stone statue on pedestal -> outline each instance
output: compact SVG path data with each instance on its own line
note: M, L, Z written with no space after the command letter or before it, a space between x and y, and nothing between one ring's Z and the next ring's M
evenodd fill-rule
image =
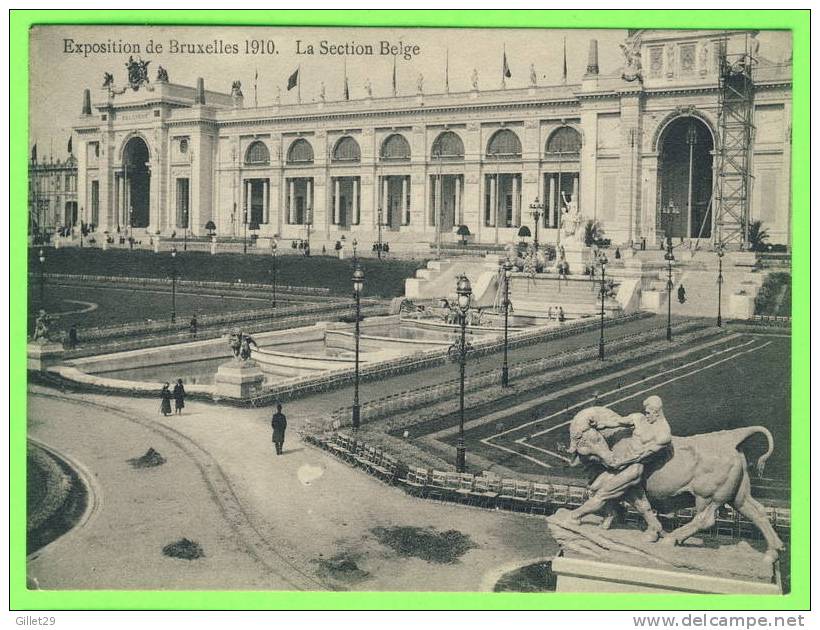
M44 309L40 309L39 313L35 321L35 329L33 334L32 341L38 341L41 343L48 342L48 337L49 329L48 325L50 318Z
M565 538L568 530L574 535L589 538L580 544L607 547L616 543L595 531L584 531L583 518L602 512L606 514L599 528L608 529L612 526L615 506L621 499L632 505L645 520L647 528L643 534L644 543L633 543L637 550L671 563L663 548L681 544L699 531L710 529L715 523L718 510L727 503L754 524L764 537L767 547L764 559L773 563L784 546L771 524L762 505L752 497L745 456L739 446L752 435L761 434L768 440L768 449L756 462L760 472L773 450L773 437L766 427L753 426L684 437L673 436L664 414L662 399L655 395L644 400L644 411L623 417L607 407L589 407L576 414L569 426L570 444L567 451L574 459L573 463L581 463L600 473L589 485L590 496L581 506L570 512L560 511L550 518L551 528L554 524ZM689 494L695 505L694 518L669 532L665 532L655 513L656 506ZM649 543L659 540L657 550Z
M562 222L563 232L566 237L580 242L583 235L580 232L580 227L583 222L583 218L580 213L577 202L571 195L568 197L566 192L562 191L562 198L565 206L562 212Z

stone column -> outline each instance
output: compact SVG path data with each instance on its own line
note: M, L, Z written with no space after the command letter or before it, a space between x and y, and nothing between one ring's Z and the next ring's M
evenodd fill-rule
M519 190L519 180L517 176L513 175L512 179L513 187L512 195L513 197L513 201L512 208L514 225L521 225L520 207Z
M334 194L333 201L334 205L333 216L333 224L338 225L340 221L340 180L338 177L334 179Z
M352 202L353 205L352 210L351 224L359 225L360 221L359 211L360 213L358 196L359 190L359 181L356 177L352 178L353 183Z
M389 217L389 178L382 175L382 198L380 201L379 206L382 210L382 215L381 222L383 225L390 224Z
M264 182L264 203L263 207L264 209L263 214L264 222L269 225L270 221L270 180L266 179Z
M312 206L313 196L313 182L312 178L306 178L305 182L306 192L305 211L306 215L305 218L305 222L308 223L312 222L313 216L313 210Z
M400 206L402 209L402 214L400 223L407 226L409 217L409 208L407 191L408 185L408 180L409 176L402 176L402 197Z
M555 215L554 216L555 209L554 205L555 183L555 179L556 179L554 175L550 175L549 180L549 185L547 203L546 203L549 220L548 224L551 228L554 223Z
M441 177L437 174L434 179L433 202L433 225L438 229L440 223L441 193Z
M461 178L457 175L453 177L455 177L455 211L454 213L457 218L458 224L459 225L463 224L464 222L463 214L461 206Z
M295 182L293 178L288 180L288 223L293 225L296 221L295 204Z
M497 185L498 175L490 175L490 226L493 227L497 226Z

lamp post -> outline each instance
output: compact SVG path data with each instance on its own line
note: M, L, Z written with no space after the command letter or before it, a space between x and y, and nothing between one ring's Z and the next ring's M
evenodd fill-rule
M672 264L675 259L674 257L671 236L666 239L667 241L666 252L664 257L667 262L667 271L668 275L667 280L667 308L667 333L666 335L667 341L672 342L671 315L671 309L673 282L672 281Z
M509 387L508 355L508 318L510 301L509 294L510 283L512 274L513 266L508 257L501 267L503 272L504 280L504 349L502 373L502 387Z
M45 275L44 271L45 261L46 260L43 249L39 249L40 275L40 308L44 308L45 280Z
M174 323L176 322L176 263L176 256L177 252L176 247L172 247L171 251L172 265L172 303L171 322Z
M460 316L461 331L459 353L460 375L460 403L459 432L456 455L456 467L458 472L465 472L466 456L464 434L464 399L465 383L466 345L466 319L470 304L472 291L469 279L465 276L461 276L457 283L458 307L460 311Z
M247 254L247 243L248 213L246 208L243 212L243 254Z
M722 328L722 318L721 303L723 279L722 270L722 259L725 253L723 243L719 242L715 247L719 263L719 271L717 281L718 290L717 303L717 326Z
M355 341L355 360L354 383L354 398L352 414L352 427L357 429L360 425L359 386L359 353L360 331L360 298L363 287L364 279L364 273L358 263L356 263L352 278L353 284L353 290L356 304L355 327L354 337Z
M605 267L608 261L605 254L602 252L598 261L601 266L601 285L600 289L601 297L600 326L599 349L599 360L603 361L605 357L604 341L605 295Z
M84 217L84 208L81 206L79 215L80 219L80 238L79 247L81 248L83 247Z
M352 247L353 255L353 260L354 266L358 264L357 254L357 250L358 242L356 238L354 238L351 243Z
M534 250L538 252L538 236L539 220L541 217L545 208L545 204L541 203L537 195L535 199L530 205L531 214L534 220L535 229L534 236Z
M183 243L183 250L187 252L187 235L189 218L187 209L185 209L184 214L184 220Z
M276 258L278 243L276 237L273 237L270 244L272 257L272 308L276 308Z

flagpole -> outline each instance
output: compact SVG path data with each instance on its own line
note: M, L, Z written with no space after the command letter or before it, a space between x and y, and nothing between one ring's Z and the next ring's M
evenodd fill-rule
M301 104L301 67L299 63L297 66L297 100L298 104Z
M503 46L502 79L502 89L506 89L506 63L507 65L506 58L506 47L505 42Z
M563 61L562 80L563 84L567 82L567 68L566 45L566 38L564 35L563 42Z
M255 108L258 108L258 91L257 87L258 77L258 68L255 69L254 90L254 104Z
M397 76L396 61L396 57L394 54L393 71L393 82L392 80L393 96L396 97L397 95Z
M446 93L449 93L449 47L446 50L446 55L445 78L445 89Z

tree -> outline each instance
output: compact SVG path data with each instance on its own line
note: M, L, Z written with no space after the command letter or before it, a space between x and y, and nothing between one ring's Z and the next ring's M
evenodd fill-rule
M767 230L762 227L762 221L758 220L749 224L748 237L749 245L751 251L763 251L769 238Z

